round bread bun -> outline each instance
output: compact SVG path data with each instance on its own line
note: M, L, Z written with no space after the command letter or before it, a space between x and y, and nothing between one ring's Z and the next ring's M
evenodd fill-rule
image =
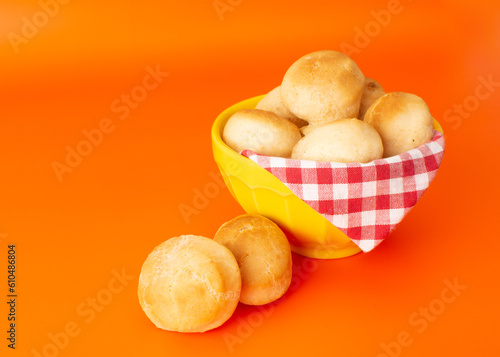
M265 155L283 157L289 157L294 146L301 137L298 127L287 120L267 111L259 110L249 110L245 109L237 112L231 116L224 128L223 135L224 142L235 151L240 152L246 149Z
M433 135L433 119L428 107L424 100L413 94L398 92L386 93L381 97L369 108L364 117L364 121L374 127L378 132L382 139L384 147L384 157L388 157L400 154L417 147L431 140Z
M242 285L240 300L243 304L254 305L261 305L269 303L281 297L287 290L290 285L292 276L292 261L290 245L285 235L275 223L265 217L257 215L241 215L223 224L215 235L214 240L227 247L235 256L241 271Z
M299 118L289 111L287 107L282 103L280 92L280 85L268 93L257 105L255 109L258 109L267 111L272 112L279 116L288 120L300 128L308 124L306 121Z
M323 124L344 118L354 118L358 115L364 84L364 76L354 61L345 54L335 51L322 51L309 54L301 58L292 65L285 74L281 87L281 97L286 107L295 115L314 125Z
M361 101L358 118L361 120L364 120L365 113L374 102L379 98L385 94L385 92L381 85L375 80L369 77L365 77L363 94L362 95Z
M189 332L203 332L220 326L232 315L238 303L241 289L241 278L237 263L233 255L228 249L209 238L191 235L186 235L170 239L155 248L143 264L139 280L138 295L141 307L152 322L159 328L170 331Z
M292 159L298 159L331 162L352 163L365 163L382 158L383 152L382 140L376 130L366 123L358 119L354 118L352 119L342 119L316 128L300 140L294 148L292 154Z

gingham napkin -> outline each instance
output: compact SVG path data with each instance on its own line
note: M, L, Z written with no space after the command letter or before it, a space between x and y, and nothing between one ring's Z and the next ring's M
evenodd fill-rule
M399 155L362 164L356 163L345 164L340 163L287 159L262 155L246 150L241 153L274 175L288 187L291 191L338 228L366 253L381 243L417 202L432 182L442 161L445 145L443 135L435 130L432 140L421 146Z

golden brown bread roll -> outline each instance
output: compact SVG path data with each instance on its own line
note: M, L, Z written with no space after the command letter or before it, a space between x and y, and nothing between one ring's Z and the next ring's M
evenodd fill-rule
M433 133L433 120L428 107L424 100L417 96L412 94L399 92L393 92L386 94L378 99L368 110L365 115L364 121L374 127L380 135L382 139L384 147L384 157L388 157L400 154L417 147L431 140Z
M364 120L365 113L374 102L379 98L385 94L385 92L381 85L375 80L369 77L365 77L363 94L362 95L359 113L358 117L360 120Z
M233 313L238 303L241 289L241 280L239 268L233 255L228 249L211 239L199 236L186 235L170 239L156 247L143 264L139 280L138 295L140 304L149 319L159 328L172 331L187 332L203 332L217 327L224 323Z
M282 157L290 157L292 149L295 144L301 137L298 127L287 120L267 111L259 110L241 110L232 115L226 124L223 131L223 139L225 143L235 151L240 152L246 149L251 150L260 154Z
M382 158L383 152L382 140L376 130L366 123L358 119L354 118L352 119L343 119L317 127L301 139L294 148L292 154L292 159L298 159L331 162L354 163L364 163L372 161L376 159Z
M213 239L227 247L235 256L241 271L242 287L240 301L245 304L254 305L261 305L269 303L281 297L290 286L292 274L292 261L290 245L285 235L275 223L264 217L256 215L242 215L222 225Z
M288 120L300 128L308 124L306 121L299 118L289 111L283 103L281 99L280 91L281 87L279 86L268 93L257 105L255 109L258 109L272 112L279 116Z
M345 54L335 51L322 51L309 54L301 58L292 65L285 74L281 87L281 98L286 107L295 115L314 125L323 124L344 118L354 118L358 115L364 84L364 76L354 61Z

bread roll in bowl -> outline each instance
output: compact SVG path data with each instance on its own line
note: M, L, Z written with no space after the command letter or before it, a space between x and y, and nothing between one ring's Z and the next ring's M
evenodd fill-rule
M203 332L217 327L224 323L233 313L238 303L241 289L241 278L238 265L233 255L228 249L211 239L199 236L187 235L173 238L157 246L144 262L139 279L138 296L141 307L152 322L159 328L172 331L187 332Z
M232 115L226 124L223 131L223 139L226 144L234 150L238 152L247 149L265 155L283 157L290 157L293 147L301 137L298 127L287 120L267 111L259 110L241 110Z
M227 247L235 256L241 271L242 287L240 301L245 304L252 305L261 305L269 303L281 297L286 291L290 285L292 276L292 261L290 245L285 235L275 223L265 217L257 215L242 215L222 225L216 234L214 240Z
M365 77L363 94L362 95L361 101L358 118L361 120L364 120L365 113L374 102L378 99L385 94L385 92L381 85L375 80L369 77Z
M300 128L308 124L306 121L299 118L289 111L287 107L282 103L280 92L281 88L282 87L278 86L268 93L257 105L255 109L258 109L267 111L272 112L279 116L288 120Z
M335 51L322 51L309 54L301 58L292 65L285 74L281 87L281 98L286 107L295 115L314 125L322 124L345 118L354 118L358 115L364 84L364 76L354 61L345 54Z
M388 157L400 154L417 147L431 140L433 135L433 119L428 107L423 99L413 94L398 92L386 93L381 97L369 108L364 117L364 121L374 127L378 132L382 139L384 147L384 157Z
M372 161L376 159L382 158L383 152L382 140L376 130L366 123L356 118L350 119L343 119L324 125L317 127L300 140L294 148L292 154L292 159L298 159L330 162L353 163L364 163Z

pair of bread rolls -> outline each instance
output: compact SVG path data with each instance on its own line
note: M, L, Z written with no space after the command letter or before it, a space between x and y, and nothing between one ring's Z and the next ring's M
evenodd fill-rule
M224 129L223 138L226 144L238 152L247 149L266 155L309 160L343 162L368 162L379 158L393 156L419 146L430 140L433 133L433 119L425 102L415 95L397 92L387 94L377 81L364 76L354 61L344 54L334 51L322 51L309 54L296 61L287 71L281 85L270 92L259 102L255 110L246 110L235 113L228 121Z
M203 332L220 326L231 317L239 301L245 304L254 305L267 304L281 297L290 286L292 275L292 262L290 246L286 237L277 225L265 217L254 215L242 215L222 225L213 240L202 236L186 235L170 239L156 247L143 264L139 281L138 295L140 304L149 319L159 328L172 331L187 332Z

